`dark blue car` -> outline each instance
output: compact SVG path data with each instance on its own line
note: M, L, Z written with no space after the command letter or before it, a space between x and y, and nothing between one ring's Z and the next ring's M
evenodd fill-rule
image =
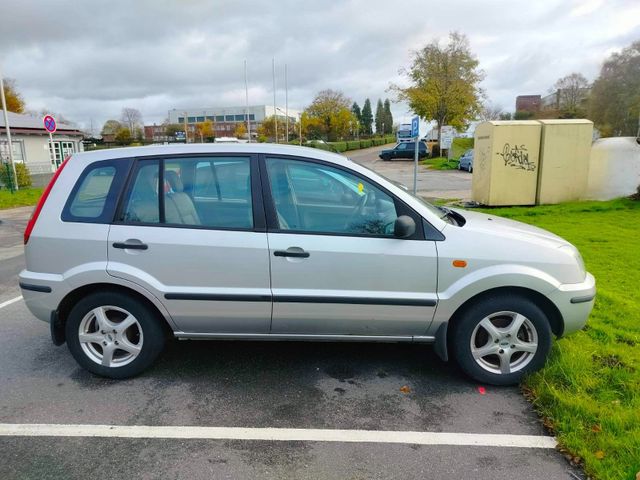
M473 170L473 149L469 149L460 157L458 167L459 170L465 170L471 173Z
M382 150L378 156L383 160L391 160L395 158L402 158L413 159L415 152L415 142L400 142L392 149ZM428 146L421 140L418 145L419 150L418 155L420 159L427 157L429 153Z

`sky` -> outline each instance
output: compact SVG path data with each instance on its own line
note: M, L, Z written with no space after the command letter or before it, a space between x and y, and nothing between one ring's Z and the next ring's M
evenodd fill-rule
M590 81L596 78L605 57L640 39L640 0L455 0L441 1L407 0L279 1L195 0L133 0L85 1L57 0L0 0L0 67L5 78L14 78L30 110L56 112L87 130L91 125L98 133L105 120L119 117L123 106L141 110L145 124L162 123L170 109L245 105L244 60L248 66L249 104L273 104L272 57L276 63L277 104L284 107L284 67L287 63L289 108L298 109L308 106L317 92L328 88L341 91L362 106L367 96L375 106L378 98L394 97L388 89L390 83L407 84L399 70L410 65L413 52L435 40L445 41L451 30L466 34L486 76L482 84L489 103L513 112L517 94L548 94L557 78L579 71ZM395 122L409 121L411 114L406 104L392 103Z

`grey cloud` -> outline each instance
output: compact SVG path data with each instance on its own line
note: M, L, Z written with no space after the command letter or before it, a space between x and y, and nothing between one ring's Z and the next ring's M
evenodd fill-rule
M31 109L50 108L86 126L91 118L96 126L111 117L117 117L124 106L140 108L147 122L161 122L169 109L244 102L243 60L247 58L251 103L271 103L271 57L277 58L278 103L284 103L283 64L288 63L290 106L297 108L306 106L320 88L337 88L361 104L367 96L374 102L391 95L386 91L390 81L403 82L397 71L410 63L411 52L437 37L444 39L451 29L468 33L473 48L486 72L485 89L491 101L512 110L516 95L523 93L545 93L557 78L578 69L592 79L608 51L621 48L640 36L640 23L629 23L628 17L640 17L636 0L610 0L579 16L570 13L583 2L554 0L536 2L517 0L510 2L464 0L447 2L360 0L312 2L289 0L256 2L181 0L87 2L22 0L11 5L12 18L0 28L0 55L5 75L16 79ZM398 121L410 115L405 105L392 105Z

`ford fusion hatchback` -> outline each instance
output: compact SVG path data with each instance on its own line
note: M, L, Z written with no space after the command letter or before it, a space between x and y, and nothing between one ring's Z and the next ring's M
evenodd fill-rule
M595 283L574 246L559 237L535 227L480 213L435 207L375 173L338 154L300 147L259 144L213 144L130 148L74 154L57 171L45 191L25 231L26 269L19 274L22 293L30 312L49 324L54 344L66 344L79 364L95 374L119 379L136 375L152 364L170 336L185 339L243 339L402 342L430 343L443 360L453 357L467 374L481 382L510 385L544 365L553 337L569 334L583 327L594 303Z

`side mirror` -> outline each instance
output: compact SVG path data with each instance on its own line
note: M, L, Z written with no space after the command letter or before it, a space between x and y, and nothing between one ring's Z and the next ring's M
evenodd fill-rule
M412 217L406 215L402 215L397 218L394 224L394 236L397 238L406 238L410 237L414 234L416 229L416 225Z

